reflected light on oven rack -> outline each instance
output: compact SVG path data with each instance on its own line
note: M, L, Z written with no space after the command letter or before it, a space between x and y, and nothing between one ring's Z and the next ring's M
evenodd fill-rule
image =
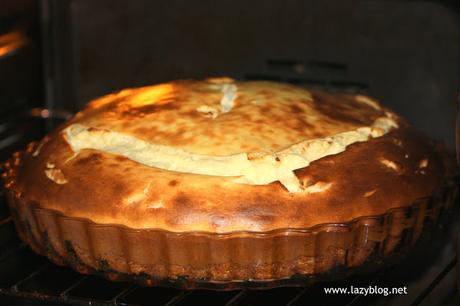
M2 139L0 139L0 149L3 149L8 147L14 144L20 140L22 138L20 134L14 134Z
M30 116L35 117L46 119L57 119L66 120L72 117L72 113L68 112L69 111L57 110L51 110L44 108L34 108L29 111Z
M19 31L14 31L1 35L0 36L0 57L6 56L13 53L15 51L19 49L28 43L28 39L23 32Z
M36 115L43 118L49 118L49 115L50 113L48 109L33 109L32 111L32 115L35 110Z

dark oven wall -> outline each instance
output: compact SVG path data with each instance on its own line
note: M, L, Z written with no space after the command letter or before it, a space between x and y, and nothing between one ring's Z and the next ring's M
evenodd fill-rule
M0 1L0 114L0 122L3 122L13 114L38 106L43 106L43 86L41 66L41 50L39 25L39 20L37 12L38 6L36 2L32 0L7 0L5 1ZM0 139L4 139L4 127L0 129ZM0 140L0 150L4 143Z
M196 78L225 75L240 79L270 79L292 82L300 85L325 87L331 90L365 92L375 96L407 118L411 123L436 138L443 139L453 146L455 109L460 80L460 36L459 17L454 7L430 1L238 1L188 1L172 0L164 1L84 0L64 1L50 0L43 3L54 19L44 25L52 28L48 32L48 53L52 54L53 48L61 51L58 57L49 57L51 78L48 85L49 103L52 107L78 109L89 99L124 87L139 86L181 78Z

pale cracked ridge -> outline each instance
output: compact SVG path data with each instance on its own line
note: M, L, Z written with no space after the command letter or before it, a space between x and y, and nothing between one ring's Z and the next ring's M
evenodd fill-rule
M123 156L129 159L148 166L177 172L226 177L235 177L234 182L243 184L258 185L263 185L278 181L285 186L289 192L299 192L303 191L302 185L293 171L308 166L312 162L321 158L343 152L351 144L364 141L382 136L398 126L392 114L387 113L385 117L379 117L370 127L362 127L355 130L339 133L332 136L303 141L295 144L287 148L274 153L259 152L243 153L225 156L217 156L197 154L169 146L150 143L129 135L113 131L93 128L79 124L72 124L63 131L64 137L75 153L85 149L92 149Z
M221 91L223 95L220 101L220 113L228 113L233 109L235 105L235 101L237 97L237 91L238 89L236 85L232 83L225 83L217 85L221 87ZM215 107L206 105L201 105L195 110L206 115L213 119L217 118L219 114L219 110Z
M222 89L223 96L220 102L221 110L224 113L231 111L235 104L235 100L237 95L237 86L234 84L223 84Z

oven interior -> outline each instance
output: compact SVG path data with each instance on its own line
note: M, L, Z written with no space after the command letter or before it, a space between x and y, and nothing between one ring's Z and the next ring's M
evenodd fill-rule
M29 141L40 138L93 98L121 88L146 85L176 79L226 75L238 79L261 79L282 81L308 87L320 87L332 91L370 94L401 114L417 128L437 139L445 141L448 147L454 148L454 128L457 97L460 87L460 23L459 8L454 1L387 1L383 0L339 1L222 1L218 3L208 0L190 2L175 0L163 2L140 0L130 3L120 0L21 0L7 2L4 12L0 14L0 72L0 103L0 157L3 162L15 151L23 148ZM441 223L431 225L434 231L425 235L413 251L384 265L374 273L366 273L333 282L325 282L303 287L291 287L266 290L241 290L222 292L201 290L188 291L171 288L144 288L133 284L108 282L97 277L81 275L66 268L54 266L45 259L34 254L16 235L3 195L0 204L0 305L196 305L370 305L457 305L459 301L456 290L456 237L460 227L457 204L450 212L443 212ZM324 287L344 287L351 286L408 287L408 295L324 295ZM10 51L2 47L11 45L11 40L18 42Z

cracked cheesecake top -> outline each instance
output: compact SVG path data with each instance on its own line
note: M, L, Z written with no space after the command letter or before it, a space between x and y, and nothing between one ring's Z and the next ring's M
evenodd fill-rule
M439 185L446 174L443 155L433 143L414 131L399 117L373 99L360 95L332 94L315 89L310 90L275 82L237 82L227 77L200 81L180 81L121 91L95 100L65 124L38 143L31 144L26 152L20 154L12 161L9 188L46 208L57 210L68 216L87 218L98 223L122 224L134 228L157 228L174 231L265 231L280 228L303 228L326 222L344 222L363 215L380 214L392 207L408 205L417 198L428 195Z

